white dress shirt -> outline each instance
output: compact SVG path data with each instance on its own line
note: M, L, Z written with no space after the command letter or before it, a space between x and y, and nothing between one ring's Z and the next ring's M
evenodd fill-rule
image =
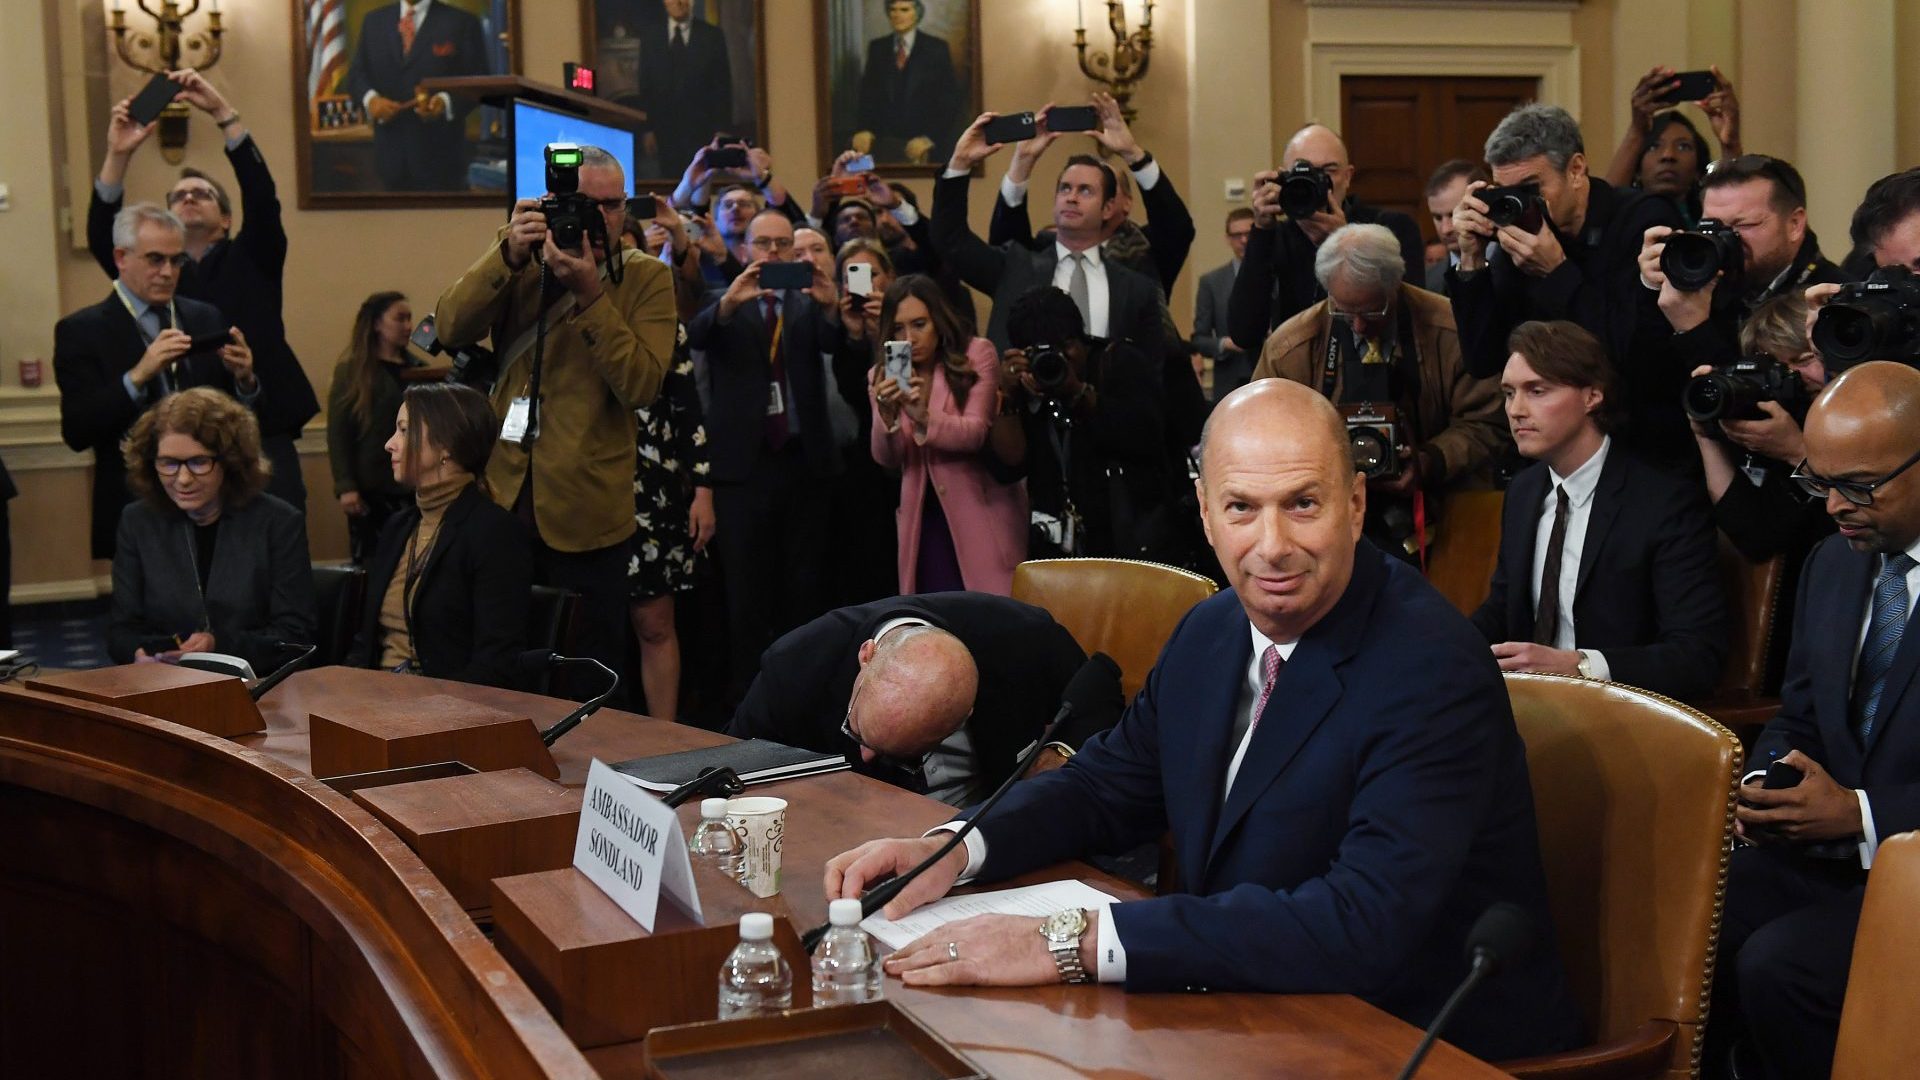
M1085 276L1087 285L1088 307L1085 331L1088 335L1104 339L1110 337L1110 298L1107 274L1100 245L1096 245L1078 253L1085 258ZM1057 240L1055 246L1056 265L1053 274L1052 285L1071 296L1071 281L1074 269L1073 252Z
M1859 788L1855 793L1859 802L1863 827L1863 836L1858 849L1862 867L1870 869L1879 841L1867 792ZM1853 654L1853 662L1850 667L1848 701L1852 698L1852 680L1857 671L1859 652L1863 648L1872 618L1872 605L1870 601L1865 607ZM1920 602L1920 564L1906 574L1907 609L1909 626L1915 605ZM1920 563L1920 541L1906 549L1906 554ZM1875 572L1875 579L1886 567L1884 554Z
M1550 486L1544 498L1537 526L1530 576L1536 609L1541 592L1542 578L1557 511L1557 491L1564 486L1569 499L1569 516L1564 536L1559 579L1557 633L1550 647L1569 651L1575 648L1575 626L1573 604L1593 499L1610 447L1609 435L1590 458L1565 478L1549 468ZM1602 681L1610 681L1610 669L1602 653L1589 649L1578 649L1588 661L1593 677Z

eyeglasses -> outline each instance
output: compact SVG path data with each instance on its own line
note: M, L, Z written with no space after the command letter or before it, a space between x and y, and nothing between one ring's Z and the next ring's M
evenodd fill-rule
M218 202L218 195L211 189L190 187L169 192L166 202L170 207L189 200L209 202Z
M930 754L926 752L908 759L886 753L866 743L852 728L851 720L864 680L857 680L850 698L847 712L840 729L842 734L859 747L871 751L875 756L875 761L909 773L923 773Z
M150 269L157 270L169 266L177 270L182 268L189 262L189 256L183 252L169 255L157 252L142 252L140 257Z
M595 200L596 205L605 213L610 215L625 214L627 210L627 198L623 195L617 197Z
M762 237L751 240L749 245L756 250L763 251L773 250L784 251L791 251L794 247L794 240L789 237L774 238L768 237Z
M1335 309L1330 312L1332 318L1345 322L1360 320L1377 321L1386 318L1390 311L1388 306L1384 305L1376 310L1357 312L1348 312Z
M171 477L177 475L183 466L192 476L207 476L219 462L215 457L207 455L197 455L192 457L183 459L170 457L160 457L155 459L155 469L161 475Z
M1846 500L1856 506L1867 507L1874 505L1874 492L1899 476L1920 461L1920 450L1892 471L1876 479L1864 481L1845 481L1826 478L1810 471L1804 458L1790 476L1806 493L1824 502L1830 492L1837 491Z

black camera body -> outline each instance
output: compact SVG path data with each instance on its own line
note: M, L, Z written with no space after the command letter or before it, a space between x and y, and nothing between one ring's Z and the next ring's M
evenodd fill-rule
M1697 292L1709 286L1722 272L1731 283L1744 273L1745 253L1740 236L1732 228L1714 218L1703 218L1695 230L1671 232L1666 238L1660 260L1661 271L1676 289L1685 292Z
M605 243L605 225L593 200L578 192L579 170L584 156L577 144L553 143L544 148L547 195L540 200L538 208L545 218L547 227L556 247L571 253L580 251L583 237L591 236Z
M1050 343L1040 343L1027 351L1029 371L1039 389L1044 393L1053 394L1066 384L1072 373L1070 360L1063 346Z
M1279 177L1280 205L1290 220L1298 220L1331 210L1332 178L1328 171L1301 160Z
M1488 207L1487 216L1497 227L1513 226L1528 232L1538 232L1545 220L1545 206L1538 181L1529 181L1516 185L1483 188L1474 194Z
M1400 473L1402 464L1398 450L1399 439L1396 412L1393 406L1360 403L1337 406L1343 416L1356 470L1368 478L1393 477Z
M1771 356L1760 355L1747 357L1717 367L1709 373L1692 378L1683 391L1683 408L1691 419L1703 423L1725 420L1764 420L1767 414L1758 407L1763 402L1775 402L1797 421L1803 421L1813 397L1799 376L1791 367Z
M1920 359L1920 279L1901 266L1878 268L1863 281L1846 284L1819 312L1812 333L1812 342L1832 370L1869 360L1891 360L1911 362Z

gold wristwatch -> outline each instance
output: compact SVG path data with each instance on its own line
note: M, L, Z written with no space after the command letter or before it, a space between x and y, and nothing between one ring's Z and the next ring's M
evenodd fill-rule
M1089 926L1088 912L1079 908L1069 908L1045 917L1038 930L1046 941L1063 982L1077 984L1091 982L1091 977L1082 964L1079 953L1080 940Z

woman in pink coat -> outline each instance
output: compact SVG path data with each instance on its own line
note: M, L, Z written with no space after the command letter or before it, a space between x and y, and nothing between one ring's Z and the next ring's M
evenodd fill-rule
M901 594L964 590L1009 594L1014 566L1025 557L1029 513L1023 482L1005 486L989 474L982 451L995 413L997 393L997 352L986 339L963 337L958 318L936 283L923 275L910 275L897 280L885 293L875 338L911 343L912 369L906 390L885 369L885 344L879 340L869 386L874 418L870 449L878 464L902 471L902 495L897 515Z

